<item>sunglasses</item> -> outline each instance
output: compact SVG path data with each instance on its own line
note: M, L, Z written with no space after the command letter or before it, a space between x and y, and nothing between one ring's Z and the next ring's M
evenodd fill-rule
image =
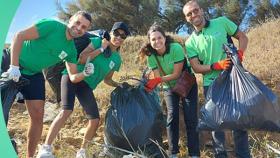
M187 17L191 17L193 14L197 15L195 14L199 14L198 13L200 9L201 8L196 8L186 14Z
M117 31L114 31L113 34L115 37L119 37L123 39L126 39L127 37L127 35L126 34L122 34Z

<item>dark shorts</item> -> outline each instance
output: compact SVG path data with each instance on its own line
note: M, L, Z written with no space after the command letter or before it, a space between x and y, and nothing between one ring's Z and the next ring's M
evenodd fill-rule
M98 109L95 97L92 91L93 91L88 85L86 82L82 81L78 83L72 83L70 80L68 75L63 75L61 81L61 97L63 108L63 109L67 110L71 110L73 111L75 99L75 95L77 97L86 114L88 119L95 119L100 118Z
M29 84L23 87L19 90L23 95L25 100L45 100L45 81L44 77L42 73L38 73L33 75L28 75L22 74L22 78L23 77L29 80L30 82Z

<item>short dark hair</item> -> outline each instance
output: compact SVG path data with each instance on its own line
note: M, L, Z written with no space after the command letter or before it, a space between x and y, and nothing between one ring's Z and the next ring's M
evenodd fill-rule
M191 1L187 1L185 5L186 6L191 4L192 3L197 3L200 7L200 2L197 0L189 0Z
M92 23L92 18L90 14L91 13L89 13L85 11L80 11L76 12L73 16L81 15L87 19L87 20L91 22L89 23Z
M201 3L199 1L195 0L189 0L191 1L187 1L183 7L183 11L184 13L184 9L188 6L193 3L196 3L201 9Z

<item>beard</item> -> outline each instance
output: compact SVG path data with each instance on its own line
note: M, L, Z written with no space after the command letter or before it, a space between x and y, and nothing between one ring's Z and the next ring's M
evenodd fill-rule
M195 19L191 22L192 24L193 25L197 27L201 26L203 24L203 20L205 20L201 17L199 17Z
M78 32L74 31L74 28L69 28L68 26L68 31L70 36L73 38L77 38L82 36L82 34L80 33L76 33Z

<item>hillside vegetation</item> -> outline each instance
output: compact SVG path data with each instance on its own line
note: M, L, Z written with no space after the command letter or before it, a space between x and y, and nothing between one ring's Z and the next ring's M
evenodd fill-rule
M280 27L279 29L280 19L273 19L261 25L251 29L247 34L249 38L248 48L245 53L244 66L246 69L255 75L271 88L272 88L275 93L280 94ZM86 126L86 120L80 106L76 106L76 109L60 133L54 144L55 152L56 156L61 157L74 157L82 139L83 130ZM139 59L137 57L140 46L147 41L147 37L139 36L128 37L121 49L121 54L123 62L120 72L116 73L115 78L117 80L122 80L127 77L133 77L140 78L145 65L139 63ZM20 157L24 157L26 148L26 135L28 120L28 115L24 106L21 105L13 106L9 126L10 134L15 137L18 142L19 147ZM276 155L265 147L266 143L267 143L280 150L280 135L276 133L264 132L258 132L250 131L250 145L253 157L276 157ZM109 94L114 89L102 83L94 92L98 102L102 119L101 123L102 123L93 142L103 143L104 116L109 104ZM204 148L202 143L202 157L212 157L211 149L207 148ZM98 153L101 149L100 145L93 144L90 148L90 153ZM43 132L42 141L44 142L50 123L45 123ZM200 87L200 106L203 104L201 82L201 76L197 75ZM181 142L181 152L180 157L185 156L186 152L183 139ZM48 87L47 90L47 99L52 100L52 93ZM184 42L184 39L177 37L175 38ZM229 145L233 145L230 142Z

